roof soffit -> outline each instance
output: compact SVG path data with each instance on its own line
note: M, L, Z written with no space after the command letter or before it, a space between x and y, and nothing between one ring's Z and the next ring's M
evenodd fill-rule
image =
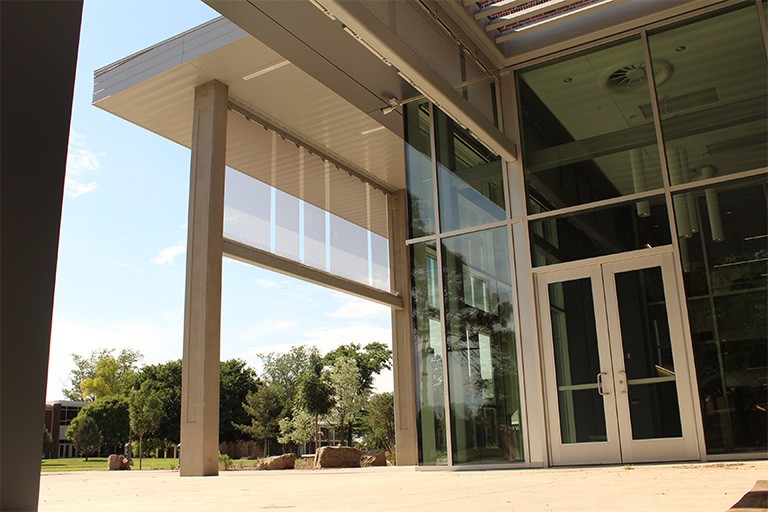
M203 1L282 56L398 136L403 137L403 124L399 109L396 115L385 115L380 111L389 106L389 99L405 100L419 93L398 76L395 68L387 65L346 33L339 21L332 20L309 2L251 2L247 0L203 0Z

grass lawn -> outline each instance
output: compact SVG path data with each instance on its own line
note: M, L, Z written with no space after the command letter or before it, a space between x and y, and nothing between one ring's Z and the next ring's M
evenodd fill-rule
M80 471L108 470L107 459L97 457L89 458L87 462L81 457L75 458L47 459L42 459L41 472ZM177 469L179 462L179 458L144 458L142 461L142 469ZM134 464L131 470L138 470L139 462L138 458L134 458Z

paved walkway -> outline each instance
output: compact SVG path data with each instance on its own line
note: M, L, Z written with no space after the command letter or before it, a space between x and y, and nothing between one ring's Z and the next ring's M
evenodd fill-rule
M242 511L283 509L294 511L438 511L442 512L553 511L643 511L725 512L759 481L768 478L768 461L699 464L675 464L576 468L449 472L419 471L406 467L387 467L343 470L243 471L224 472L218 477L180 478L176 471L155 471L46 473L41 476L40 510L61 512L120 511Z

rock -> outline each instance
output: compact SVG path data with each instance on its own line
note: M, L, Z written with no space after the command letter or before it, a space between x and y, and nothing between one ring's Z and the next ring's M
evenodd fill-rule
M258 463L255 467L256 470L276 470L293 469L295 466L295 456L293 453L289 453L278 456L275 456L264 459Z
M362 457L361 465L362 467L381 466L387 466L387 462L386 453L384 450L377 450L379 451L368 453Z
M130 470L130 463L124 456L120 455L113 454L108 457L108 470Z
M108 470L120 470L122 467L122 463L120 459L120 457L122 456L113 454L109 456L107 461L108 463Z
M322 447L316 451L315 462L315 467L324 468L336 468L357 467L361 467L362 452L356 448L346 447Z

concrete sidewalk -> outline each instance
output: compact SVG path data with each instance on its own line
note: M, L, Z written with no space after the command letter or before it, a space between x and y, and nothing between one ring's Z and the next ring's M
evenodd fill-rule
M177 471L154 471L45 473L41 475L40 510L61 512L120 511L240 511L286 509L297 511L438 511L442 512L523 511L649 511L722 512L727 510L755 485L755 481L768 479L768 461L698 464L667 464L576 468L449 472L416 471L412 466L337 470L249 471L222 472L220 476L180 478Z

